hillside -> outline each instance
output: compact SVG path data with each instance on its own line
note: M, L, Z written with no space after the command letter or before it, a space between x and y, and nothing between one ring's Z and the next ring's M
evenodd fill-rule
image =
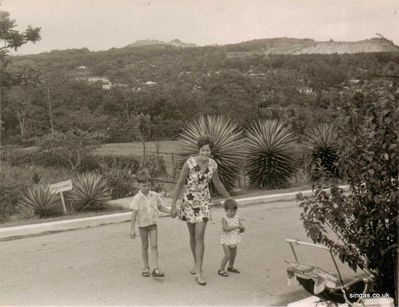
M126 46L128 48L139 47L155 45L167 45L177 47L181 47L185 48L190 47L197 47L197 45L189 43L185 43L179 40L179 39L175 39L168 42L166 42L158 40L139 40L133 43Z
M362 53L385 52L399 52L399 47L395 45L390 41L382 37L381 37L353 42L342 42L336 41L320 42L309 39L281 38L261 39L244 42L236 44L226 45L228 57L236 57L249 55L286 54L296 55L299 54L343 54Z

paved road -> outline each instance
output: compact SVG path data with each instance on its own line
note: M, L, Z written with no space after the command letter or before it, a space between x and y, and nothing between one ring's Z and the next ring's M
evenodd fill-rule
M3 242L0 242L0 305L268 305L282 305L309 296L298 286L288 286L285 272L286 266L284 259L292 260L290 248L284 241L285 238L306 239L299 217L299 210L294 202L280 202L273 204L251 206L239 209L239 213L247 230L239 247L236 265L243 273L226 278L220 277L216 273L223 252L219 244L220 222L223 211L219 208L213 210L213 221L209 223L206 235L206 246L204 270L208 283L205 287L198 286L189 272L192 260L189 250L187 229L184 223L167 218L162 218L159 225L160 233L159 243L161 267L166 271L166 277L162 279L145 278L141 277L142 262L139 239L133 240L128 237L129 223L124 223ZM333 271L331 262L324 252L316 252L306 247L300 255L308 262L320 264Z

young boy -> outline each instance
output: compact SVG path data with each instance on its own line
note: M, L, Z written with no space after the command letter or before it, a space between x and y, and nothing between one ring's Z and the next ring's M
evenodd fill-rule
M165 273L158 268L157 228L158 212L161 211L166 213L170 213L170 210L163 206L162 198L155 192L150 190L150 185L151 177L147 170L142 170L137 175L137 180L139 184L139 192L135 195L130 204L130 208L132 209L131 226L131 238L135 240L136 234L135 226L137 221L142 244L142 256L144 264L144 268L142 274L143 277L150 277L150 270L148 258L148 250L149 242L150 240L151 248L152 263L155 269L151 272L153 277L163 277Z

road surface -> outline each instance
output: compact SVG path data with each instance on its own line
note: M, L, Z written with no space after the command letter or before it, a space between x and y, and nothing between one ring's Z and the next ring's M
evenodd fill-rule
M220 222L223 212L221 208L213 209L213 220L208 225L206 233L206 245L204 271L208 283L204 288L195 283L194 278L189 272L192 265L191 254L189 250L187 226L182 222L168 218L161 218L159 224L159 241L160 267L166 272L166 278L141 278L142 263L140 239L132 240L129 236L129 223L116 224L8 241L0 242L0 305L178 305L285 305L290 302L309 296L300 286L288 286L285 270L287 266L283 259L292 260L290 247L284 242L284 238L294 238L308 241L299 218L300 211L295 202L275 202L277 203L243 207L238 212L246 228L239 246L236 265L242 272L225 278L218 276L217 271L222 255L222 250L219 244L220 232ZM324 251L316 251L305 247L299 255L304 262L315 263L333 271L332 262Z

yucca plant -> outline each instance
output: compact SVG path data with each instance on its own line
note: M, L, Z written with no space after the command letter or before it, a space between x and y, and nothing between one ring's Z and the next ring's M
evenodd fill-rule
M337 135L331 126L326 124L320 124L307 130L305 134L305 143L308 149L307 156L308 163L307 167L314 182L318 180L322 176L327 176L338 177L338 171L335 165L337 158Z
M198 119L187 123L180 135L179 139L182 143L182 147L179 153L180 162L185 160L193 155L198 154L197 140L200 136L205 135L211 136L214 142L214 147L212 151L212 158L218 163L218 170L220 178L227 190L231 190L239 176L240 172L244 164L245 150L243 132L239 129L238 124L228 118L221 116L215 116L210 115L206 116L202 116Z
M260 188L273 188L282 187L288 185L291 177L295 172L295 162L297 158L297 153L295 145L295 136L291 129L287 126L285 122L276 120L264 120L253 123L247 132L248 154L248 174L250 183Z
M40 217L40 218L58 215L62 214L61 208L60 199L59 195L52 193L48 185L43 185L35 184L22 191L18 201L18 207L22 213L27 213L31 215L35 215Z
M72 204L76 211L94 210L99 210L107 207L106 202L111 199L111 191L107 185L106 181L102 175L95 173L87 173L79 175L73 181L73 187L72 191L68 195L68 199Z

